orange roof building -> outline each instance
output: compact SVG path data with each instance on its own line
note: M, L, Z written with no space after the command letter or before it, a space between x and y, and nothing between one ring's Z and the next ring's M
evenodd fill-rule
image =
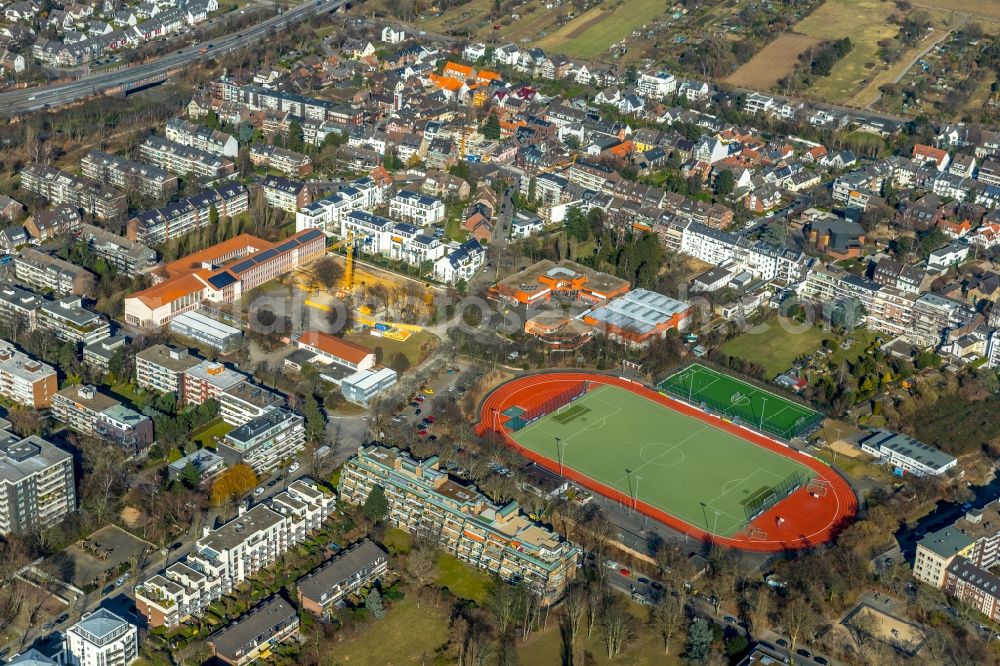
M553 296L596 303L603 303L629 291L630 283L626 280L594 270L570 260L563 260L558 263L547 260L543 260L495 284L489 291L492 297L509 302L528 304L534 304L551 301Z
M332 363L354 371L371 369L375 364L375 353L367 348L326 333L318 331L308 331L293 337L293 341L297 347L314 353L322 364L327 365Z
M317 229L307 229L275 244L253 236L242 235L170 263L164 269L165 275L158 284L125 298L125 319L128 324L139 327L160 326L166 324L175 316L198 308L203 300L219 303L231 303L240 299L244 293L323 255L326 249L324 233Z
M475 80L477 76L476 70L470 66L451 61L447 62L442 71L443 75L447 77L451 77L465 81Z

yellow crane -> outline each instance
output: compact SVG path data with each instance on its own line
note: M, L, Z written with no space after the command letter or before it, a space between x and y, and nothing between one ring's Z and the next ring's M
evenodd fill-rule
M355 245L355 236L353 231L348 231L346 237L330 245L327 249L327 253L333 253L343 248L345 251L345 269L342 281L342 289L349 292L353 287L353 281L354 275L353 260Z
M578 154L574 154L571 159L562 161L539 170L536 175L538 175L550 173L573 165L576 161L579 155Z

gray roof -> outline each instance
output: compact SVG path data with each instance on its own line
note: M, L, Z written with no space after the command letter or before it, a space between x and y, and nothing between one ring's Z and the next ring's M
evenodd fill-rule
M940 469L955 462L956 458L943 452L936 448L905 435L884 430L875 430L862 438L859 443L876 449L885 448L933 469Z
M380 559L387 558L386 552L369 540L365 539L337 555L298 581L298 589L303 596L310 599L317 600L339 584L349 579L362 569L371 566Z
M0 481L11 483L16 483L25 478L42 471L58 463L72 459L72 455L49 442L37 436L33 436L23 439L4 430L0 430Z
M294 608L282 598L273 598L258 606L242 617L234 624L214 634L209 640L217 653L234 659L239 655L244 655L273 637L291 622L297 622L297 614Z
M131 625L113 612L104 608L99 609L85 616L67 631L83 636L87 640L97 645L104 645L120 636L128 630Z
M948 526L935 532L929 533L919 540L918 544L940 556L945 558L953 556L972 545L975 540L954 526Z

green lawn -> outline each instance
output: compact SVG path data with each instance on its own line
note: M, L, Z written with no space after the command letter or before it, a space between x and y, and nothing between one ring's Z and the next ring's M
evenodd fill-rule
M636 618L636 635L623 652L612 660L608 659L604 636L600 627L596 627L588 639L585 622L578 640L578 649L587 656L578 658L579 663L602 665L613 664L635 666L672 666L683 663L680 657L682 646L678 640L671 647L671 654L665 655L661 639L648 626L649 609L629 600L629 610ZM525 643L518 645L519 663L527 665L561 664L562 641L557 622L551 616L547 628L532 633Z
M359 344L369 349L382 347L382 363L386 365L397 352L402 352L408 359L411 367L416 366L435 348L439 342L438 338L428 331L420 331L410 335L405 341L394 340L389 338L372 336L368 333L353 333L343 336L346 340Z
M191 439L196 442L202 447L217 448L216 436L221 439L235 427L218 418L205 426L200 430L192 434Z
M388 528L382 540L383 546L391 551L404 554L410 552L412 541L411 535L407 532L398 528Z
M606 3L586 12L537 42L536 46L570 56L589 58L605 54L611 45L628 36L634 29L650 24L666 11L667 5L658 0L624 0L618 3Z
M448 554L441 553L437 561L438 573L437 584L443 588L447 588L456 596L463 599L470 599L481 605L486 598L492 579L488 574L467 564Z
M396 666L404 664L427 664L434 663L435 650L447 641L449 607L444 604L435 605L427 602L418 605L416 601L408 599L393 603L383 619L373 621L365 631L333 647L331 664L335 666Z
M817 327L811 327L805 330L791 332L779 325L775 320L770 320L766 331L761 333L746 332L724 343L721 349L725 354L749 361L764 368L767 378L773 378L790 368L795 359L801 356L810 354L818 349L824 339L831 338L832 334Z
M857 362L866 352L869 346L878 338L880 334L865 328L859 328L847 336L854 341L854 345L849 349L845 350L840 348L839 344L834 346L834 350L830 358L833 363L838 366L845 361L852 364Z
M756 497L777 497L775 490L794 474L804 483L813 473L801 463L765 449L718 428L621 387L603 385L572 402L577 416L564 419L557 410L510 434L522 446L557 461L557 446L561 446L563 465L624 494L644 502L701 529L728 537L740 531L758 507L749 500Z
M140 401L139 394L131 384L127 383L119 383L110 387L110 392L124 399L134 405Z

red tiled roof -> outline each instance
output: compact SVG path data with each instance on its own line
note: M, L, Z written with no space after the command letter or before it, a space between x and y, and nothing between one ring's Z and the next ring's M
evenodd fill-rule
M355 364L362 362L365 358L374 352L360 345L341 339L329 334L317 331L308 331L301 334L298 339L299 344L315 348L325 353Z

